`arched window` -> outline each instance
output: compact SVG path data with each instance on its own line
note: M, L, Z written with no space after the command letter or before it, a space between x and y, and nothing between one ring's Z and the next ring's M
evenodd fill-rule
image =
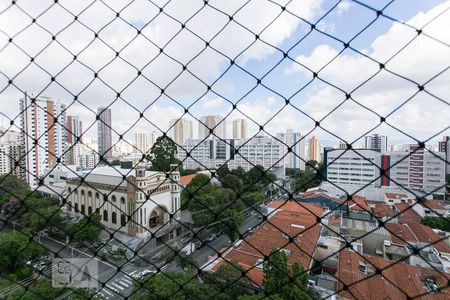
M85 206L83 203L81 206L81 212L84 216L85 214Z
M116 196L114 195L112 195L111 200L113 203L116 203Z
M72 211L72 202L69 201L68 204L68 210L71 211Z
M99 194L97 191L95 194L95 199L99 199Z
M78 213L79 212L78 203L75 203L75 213Z
M101 209L97 208L96 207L95 212L99 214L100 210Z
M91 215L92 213L92 208L90 205L88 208L88 215Z
M126 198L122 197L120 199L121 204L125 204L125 199Z
M117 223L116 212L112 212L112 223L115 224Z
M90 198L91 200L92 196L92 192L90 191L88 191L88 198Z
M70 194L72 191L71 187L68 188L68 193Z
M121 214L121 226L125 226L126 224L126 218L125 214Z
M103 212L103 220L107 222L108 220L108 212L109 211L105 210Z
M84 197L85 195L85 191L83 190L81 190L81 196Z
M75 189L74 192L75 195L78 195L78 190Z

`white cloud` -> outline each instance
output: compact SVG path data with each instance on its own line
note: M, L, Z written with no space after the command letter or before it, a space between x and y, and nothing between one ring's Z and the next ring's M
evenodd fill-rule
M384 70L380 72L378 63L347 49L339 55L340 50L325 44L319 45L308 55L299 55L295 60L316 72L325 66L319 73L320 77L348 93L352 92L352 98L361 104L383 116L387 116L393 112L386 120L389 124L418 139L426 139L443 129L448 128L448 117L433 119L433 115L450 116L449 98L450 90L450 72L443 73L425 86L426 90L443 98L448 103L443 103L422 91L397 111L392 112L418 91L417 84L422 85L447 67L443 62L450 61L450 50L448 46L439 43L423 35L417 36L415 30L395 22L387 32L374 40L366 54L375 60L384 64L391 73ZM349 139L359 136L372 127L379 123L380 118L362 107L348 101L321 123L326 129L338 133L343 137ZM305 102L299 104L299 108L319 120L336 107L345 97L345 93L323 83L321 89L310 94ZM443 15L422 30L440 41L448 42L448 34L446 28L450 28L450 18ZM424 13L420 13L407 22L412 26L420 27L450 6L448 1ZM294 63L284 70L286 75L311 77L312 73ZM411 140L394 129L387 126L382 126L385 133ZM406 48L402 49L413 37L417 37ZM400 50L399 54L391 60L389 59ZM375 78L369 79L376 74Z

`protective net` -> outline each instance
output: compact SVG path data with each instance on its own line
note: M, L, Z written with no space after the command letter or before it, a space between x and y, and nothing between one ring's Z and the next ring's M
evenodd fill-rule
M450 1L275 1L89 0L0 1L0 220L0 299L449 299L450 227L448 194L450 95Z

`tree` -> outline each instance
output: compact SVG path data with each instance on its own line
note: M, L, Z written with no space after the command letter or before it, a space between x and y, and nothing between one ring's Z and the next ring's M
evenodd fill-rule
M425 225L435 229L439 229L448 232L450 232L450 217L437 217L425 216L421 221L421 223Z
M24 193L24 191L29 191L25 182L21 180L15 176L8 174L9 175L4 175L0 176L0 207L5 203L9 201L11 198L16 197Z
M2 212L7 219L15 219L19 218L23 214L25 210L23 206L23 200L17 197L13 196L10 200L3 204L2 208Z
M26 261L36 257L43 253L43 248L36 243L30 235L20 232L16 231L16 232L5 233L0 235L0 253L3 255L0 255L0 270L8 270L13 271L19 266L22 261Z
M34 231L40 231L47 228L53 228L55 227L60 229L64 228L62 224L62 218L60 212L60 206L50 206L48 207L43 207L31 210L23 214L23 215L20 219L21 224L26 227Z
M148 300L171 299L181 300L188 299L209 299L214 295L219 293L215 286L199 282L191 272L185 272L183 273L165 273L152 276L144 281L144 288L139 283L135 285L135 291L131 298L132 299L150 299Z
M223 187L231 189L237 193L238 194L240 194L242 191L243 185L241 179L235 175L231 174L227 174L229 175L226 175L221 179Z
M249 280L245 275L243 271L239 266L232 262L226 262L220 266L218 270L213 273L208 273L205 277L205 283L210 284L216 287L224 293L228 295L233 299L237 299L239 296L247 294L247 289L252 286Z
M260 192L250 192L252 193L247 193L243 196L242 197L243 202L249 207L254 207L258 205L263 203L265 199L264 195Z
M245 217L243 213L231 208L226 208L228 209L223 210L220 215L220 219L223 220L219 225L219 226L223 231L229 238L231 242L233 242L239 238L239 229L240 225L244 222Z
M152 147L148 156L147 159L151 162L153 170L168 172L170 171L170 164L179 164L179 160L176 158L177 152L177 146L173 140L166 135L162 136L158 137L156 141Z
M99 213L95 213L84 217L76 223L72 225L69 230L69 234L73 237L75 241L87 243L91 244L98 241L100 235L103 229L103 226L101 222L101 217Z
M183 252L176 252L178 253L174 253L172 260L176 262L178 266L180 266L183 270L194 269L196 268L196 263L191 257L187 255Z
M276 176L272 172L264 170L263 166L257 165L249 170L244 177L244 189L247 191L260 191L265 193L269 188L272 183L276 180Z
M287 257L285 253L278 249L272 249L272 250L268 258L263 264L264 279L263 284L266 295L271 297L276 295L282 299L313 299L311 295L312 293L307 285L308 279L307 274L299 264L296 261L290 271L287 264Z
M217 177L221 180L223 180L225 177L226 176L230 174L230 171L227 164L225 164L221 166L216 170L216 173Z

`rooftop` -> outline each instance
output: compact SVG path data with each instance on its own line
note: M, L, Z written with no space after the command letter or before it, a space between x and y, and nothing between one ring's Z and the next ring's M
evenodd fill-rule
M339 259L338 270L336 275L339 279L338 284L338 289L340 296L350 299L405 299L410 298L431 299L450 299L450 291L446 288L450 275L437 272L435 270L422 268L377 257L363 256L355 252L347 250L342 250L339 255ZM434 283L439 291L432 292L431 287ZM383 269L379 275L375 273L376 269ZM348 290L343 290L343 285L349 286Z
M397 217L398 222L401 223L419 223L421 222L421 218L413 209L411 205L404 203L398 203L394 205L397 210L397 214L398 212L399 214Z

